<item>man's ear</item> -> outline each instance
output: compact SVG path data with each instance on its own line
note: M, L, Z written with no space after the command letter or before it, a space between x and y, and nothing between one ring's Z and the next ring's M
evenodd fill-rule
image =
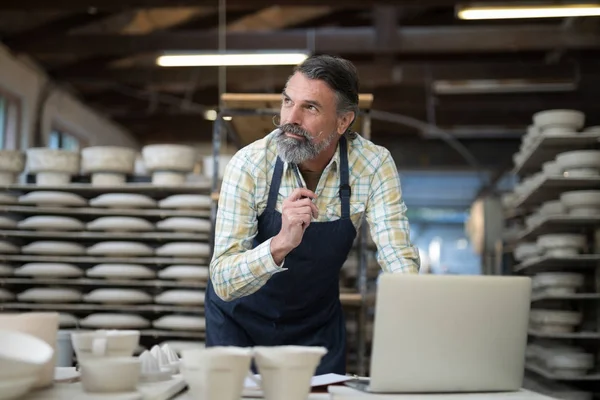
M339 135L343 135L349 127L353 121L355 117L355 113L353 111L349 111L338 117L337 132Z

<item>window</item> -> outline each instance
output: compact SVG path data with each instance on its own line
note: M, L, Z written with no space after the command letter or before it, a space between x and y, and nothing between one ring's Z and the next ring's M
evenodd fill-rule
M48 143L48 148L59 149L63 149L73 151L79 151L84 145L80 139L75 135L68 133L61 129L55 127L51 132Z
M20 103L18 99L4 92L0 91L0 149L17 149L18 147L19 126L20 110Z

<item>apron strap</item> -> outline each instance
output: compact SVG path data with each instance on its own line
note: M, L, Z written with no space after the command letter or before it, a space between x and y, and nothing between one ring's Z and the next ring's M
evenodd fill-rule
M349 170L348 163L347 142L345 136L340 137L340 188L339 193L341 200L341 218L346 219L350 217L350 203L351 189L349 183Z
M283 162L280 157L277 157L275 168L272 178L267 205L267 209L274 210L276 206L277 202L278 194L280 186L283 173Z

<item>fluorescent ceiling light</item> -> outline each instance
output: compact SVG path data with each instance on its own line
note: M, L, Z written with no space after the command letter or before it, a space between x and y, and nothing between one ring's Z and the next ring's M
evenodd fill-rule
M255 66L278 65L297 65L304 61L309 56L305 53L297 52L290 52L288 53L250 53L246 54L238 53L208 54L177 54L163 55L157 58L157 65L167 67L204 66Z
M433 91L438 94L465 94L488 93L519 93L552 92L563 92L576 90L577 84L571 81L538 81L522 79L503 79L501 80L470 80L458 81L442 80L434 81L432 87Z
M564 4L562 5L538 5L494 6L466 6L458 7L457 15L460 19L469 20L500 19L516 19L539 18L579 17L588 16L600 16L600 4Z

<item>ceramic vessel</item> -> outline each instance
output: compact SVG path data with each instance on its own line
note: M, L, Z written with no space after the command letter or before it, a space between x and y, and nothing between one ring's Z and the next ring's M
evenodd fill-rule
M26 229L42 231L81 231L85 230L85 225L77 219L70 217L64 216L42 215L37 216L31 216L19 222L17 226L21 229Z
M71 336L72 344L79 361L91 359L102 358L128 357L132 356L139 343L140 337L140 332L136 330L104 330L100 330L79 332L73 332Z
M232 347L214 347L203 349L183 350L180 369L189 388L190 395L195 399L212 400L239 400L242 394L245 378L249 371L252 358L252 349ZM280 399L288 398L285 396Z
M0 329L0 380L15 379L36 375L41 371L44 365L50 361L54 353L54 349L47 343L41 339L30 334L22 332L5 329Z
M327 351L325 347L283 346L266 347L258 346L254 348L255 361L260 374L261 384L266 400L286 399L291 400L306 400L311 388L311 380L320 361Z
M87 229L91 231L129 232L150 232L154 230L154 225L142 218L134 217L117 216L115 217L101 217L92 221L87 224Z
M594 216L600 214L600 190L580 190L576 191L563 192L560 197L560 201L568 211L570 215L586 217L584 216Z
M83 390L88 393L127 393L136 391L141 372L140 361L137 357L120 357L116 358L90 359L81 362L81 379Z
M78 174L80 170L80 156L79 152L59 149L39 148L31 148L27 150L27 171L32 174L36 174L36 184L42 186L55 186L66 185L70 183L71 177Z
M146 169L151 172L160 171L182 172L187 173L192 172L197 159L197 152L195 148L191 146L171 144L157 144L155 145L147 145L142 148L142 154Z
M152 173L152 184L159 186L180 186L186 184L187 173L176 172L166 171L156 171Z
M45 363L40 371L35 376L34 388L41 388L53 385L55 362L56 364L56 351L57 337L59 325L59 314L55 312L27 312L19 314L0 314L0 329L6 329L26 333L34 336L42 340L52 347L53 351L52 357Z
M574 132L582 129L585 123L585 114L577 110L559 109L555 109L553 110L547 110L538 112L533 115L533 121L535 125L542 130L542 134L555 134Z
M23 152L16 150L0 150L0 186L7 186L16 183L17 177L24 169L25 163L25 156Z
M91 184L95 186L103 186L120 185L126 183L126 176L133 173L135 164L136 154L135 150L126 147L112 146L97 146L85 148L81 151L82 161L82 171L87 174L91 174Z

